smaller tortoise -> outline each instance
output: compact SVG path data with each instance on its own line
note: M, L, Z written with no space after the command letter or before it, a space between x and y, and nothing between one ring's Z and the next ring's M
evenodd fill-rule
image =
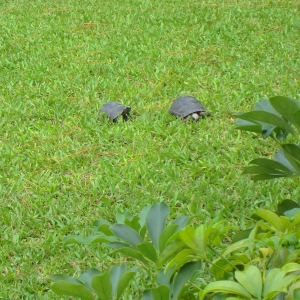
M111 101L106 103L104 103L99 112L99 114L103 112L106 113L107 117L113 121L114 122L118 122L119 116L122 115L124 121L126 121L130 118L130 114L131 107L129 106L125 106L118 102L115 102Z
M208 112L207 112L199 100L193 97L189 96L183 96L176 99L169 110L169 113L180 118L182 118L186 120L190 118L194 119L196 122L199 118L200 117L209 116L212 114Z

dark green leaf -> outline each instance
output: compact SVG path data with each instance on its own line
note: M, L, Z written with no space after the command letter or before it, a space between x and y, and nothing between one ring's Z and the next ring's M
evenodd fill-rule
M68 236L63 239L63 243L66 245L79 244L89 244L104 243L111 242L117 239L114 238L116 237L111 237L107 236L102 233L99 232L88 236L80 236L72 235Z
M169 287L170 289L170 281L173 274L173 270L172 268L168 270L163 269L158 272L156 281L158 285L164 285Z
M300 299L300 288L296 289L293 291L294 300L295 299Z
M156 288L151 289L152 295L154 300L168 300L170 296L170 291L168 287L164 285L162 285Z
M285 212L291 210L295 208L300 208L299 204L296 202L292 200L287 199L281 202L281 203L277 205L277 211L279 215L284 215Z
M151 290L146 290L146 292L145 290L141 299L142 300L154 300L154 298L153 298Z
M132 268L129 271L124 274L123 275L119 281L117 291L117 299L121 299L120 298L125 290L128 286L133 277L136 273L136 270L139 268L136 266Z
M177 219L173 222L171 223L176 225L177 223L178 225L178 226L176 230L176 232L182 229L187 226L187 224L191 221L192 217L184 216L181 217Z
M167 204L163 202L161 202L151 207L151 208L148 213L146 220L147 228L150 236L156 248L158 249L159 245L159 239L161 234L165 227L166 221L169 214L169 208Z
M299 131L300 129L300 109L296 111L293 116L293 121L294 119L293 123Z
M286 175L286 173L277 169L270 168L261 166L249 166L251 167L246 167L243 172L243 174L250 174L267 175L273 175L271 176L278 175ZM272 162L275 162L271 160L269 160Z
M293 166L291 164L288 159L287 159L283 150L281 150L274 155L274 160L280 163L286 167L290 172L289 173L287 172L288 175L291 176L297 173L297 172Z
M237 126L236 125L236 129L258 133L262 133L262 127L259 123L259 125L252 122L240 119L239 118L236 122Z
M237 233L236 233L232 239L232 243L231 241L232 244L244 239L248 238L253 229L252 228L250 229L244 230Z
M299 175L300 175L300 147L294 144L284 144L283 146L282 144L283 151L285 156L293 167L294 167Z
M51 289L57 294L60 295L64 295L76 297L80 298L84 300L94 300L94 297L92 292L80 281L72 277L65 276L63 275L58 274L51 276L51 278L56 281L51 285Z
M182 290L185 284L189 282L190 286L194 281L196 276L201 272L202 268L202 261L199 261L195 262L189 262L182 267L181 267L176 276L173 285L173 298L178 299L183 295Z
M275 96L277 97L273 97L269 100L271 104L274 108L284 119L293 123L294 118L294 114L300 107L300 102L298 102L289 98L281 96Z
M146 206L146 208L145 206L139 214L139 220L141 228L144 227L145 223L146 225L146 220L148 213L151 208L151 206Z
M288 177L288 175L287 174L281 175L275 175L261 174L263 175L258 175L254 176L254 179L253 177L254 182L260 181L262 180L266 180L278 178L283 177Z
M130 221L129 219L125 219L125 224L129 226L135 230L137 232L139 232L140 228L140 224L139 221L140 221L138 216L133 217Z
M172 235L176 232L179 225L175 224L171 224L164 228L164 229L160 236L159 241L159 249L160 253L164 249L167 242Z
M110 225L112 224L108 221L104 219L99 219L101 220L97 220L93 222L93 226L97 228L102 225L104 224L109 225Z
M117 237L128 243L133 246L136 247L136 245L142 243L143 241L139 234L136 231L130 227L124 224L117 224L113 225L109 228L112 230L116 237Z
M264 98L258 102L254 105L254 110L259 111L263 111L268 112L275 115L280 117L280 114L274 109L269 100L270 99Z
M257 124L261 124L261 122L276 126L290 133L294 134L294 131L290 125L284 120L278 116L268 112L264 111L252 111L243 114L239 116L240 118Z
M259 166L268 168L281 171L288 174L293 175L293 172L280 161L276 161L268 159L262 158L252 160L249 164L259 165L257 166Z
M187 248L186 244L181 240L175 240L173 241L167 245L161 253L158 260L157 265L158 268L161 268L165 263L171 259L172 259L180 252L184 249Z
M147 241L142 243L138 245L137 244L137 248L141 253L141 254L150 260L154 262L156 262L158 257L157 254L156 249L153 244Z
M131 246L125 243L119 242L110 242L112 243L108 243L107 246L115 249L125 248L129 247L127 248L131 248Z
M112 290L111 294L113 298L114 297L116 293L118 286L120 280L123 275L126 271L126 266L124 265L120 265L122 266L113 266L110 271L110 279L112 286Z
M110 279L110 273L108 272L106 272L101 275L94 276L92 280L92 286L95 292L99 298L101 300L110 300L110 299L112 296L112 285Z
M138 252L138 251L133 248L132 248L126 247L128 248L121 248L114 251L115 252L121 253L130 257L138 260L146 264L148 264L148 262L144 257L143 255Z
M80 280L84 282L87 287L91 290L93 290L91 283L92 282L92 278L97 275L101 275L102 273L98 270L94 268L92 268L87 271L87 272L81 274L79 278Z

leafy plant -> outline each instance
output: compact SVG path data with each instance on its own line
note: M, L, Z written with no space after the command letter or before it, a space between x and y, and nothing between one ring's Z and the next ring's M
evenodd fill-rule
M264 138L271 137L279 143L281 150L274 155L274 160L260 158L252 160L249 164L251 165L244 170L244 174L250 174L254 175L254 181L263 180L281 177L290 177L296 175L300 176L300 146L295 144L288 143L283 145L281 141L286 138L288 134L296 135L295 127L299 132L300 128L300 102L295 99L281 96L277 96L269 99L263 99L254 105L254 111L243 113L238 113L234 115L239 118L237 121L237 129L258 133L261 133Z
M105 220L99 220L93 223L95 231L92 235L86 236L69 236L64 239L65 245L76 244L81 244L104 243L109 247L113 248L115 253L119 253L131 258L140 263L143 268L148 274L147 280L143 280L145 287L150 286L150 288L145 290L144 294L142 299L178 299L184 295L192 295L198 289L194 289L192 293L190 289L196 277L201 270L201 261L197 255L191 256L184 261L179 259L175 260L176 264L171 268L164 270L164 266L169 260L177 257L178 253L182 253L186 254L185 250L187 246L181 238L185 234L181 231L190 222L191 218L183 216L168 224L166 224L169 213L169 206L162 202L150 207L145 207L139 215L133 216L126 210L124 214L117 214L117 224L112 224ZM80 276L79 280L61 275L55 275L51 277L55 282L51 287L54 292L62 294L74 296L83 295L86 297L93 297L93 291L101 299L111 299L109 298L103 298L98 286L112 286L111 292L107 292L107 297L111 297L115 295L117 300L122 293L115 292L118 285L114 276L108 275L116 272L114 267L111 271L101 274L94 268ZM126 274L124 265L122 271L126 276L126 280L122 280L122 292L129 283L136 269L131 269Z

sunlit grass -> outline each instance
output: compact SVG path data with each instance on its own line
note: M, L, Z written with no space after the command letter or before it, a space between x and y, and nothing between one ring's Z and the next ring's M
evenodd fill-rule
M166 200L174 214L189 214L195 216L198 222L226 218L230 222L245 228L248 216L259 206L272 207L282 199L299 196L299 182L286 179L255 184L241 174L242 169L251 159L261 156L271 156L277 149L274 142L234 130L233 112L250 110L259 99L276 95L299 97L299 1L156 1L37 1L8 1L0 2L0 23L2 30L0 38L0 91L1 117L0 121L1 171L0 191L1 207L0 295L5 299L58 299L49 289L49 276L55 273L76 274L90 266L103 267L106 253L96 248L63 247L60 242L66 234L85 234L94 220L101 218L113 220L116 212L127 208L134 213L139 212L143 206ZM186 94L199 98L214 116L195 123L184 123L167 113L173 99ZM119 101L132 106L134 118L132 122L111 124L103 117L98 117L98 109L108 100Z

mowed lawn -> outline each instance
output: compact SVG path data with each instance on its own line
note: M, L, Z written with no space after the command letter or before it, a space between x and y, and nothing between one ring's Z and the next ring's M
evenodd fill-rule
M88 234L94 220L105 219L113 222L116 212L126 209L137 214L144 206L164 201L171 207L172 215L192 215L197 223L224 219L240 228L247 228L249 217L257 207L274 208L279 201L288 198L299 199L299 179L283 179L255 183L242 174L243 167L256 157L270 157L279 147L271 140L263 140L260 136L236 131L233 112L250 110L259 99L277 95L292 96L300 101L299 81L300 25L300 0L278 0L223 0L184 1L176 0L117 0L113 1L93 0L8 0L0 2L0 124L0 299L62 299L49 290L51 281L48 276L58 273L75 276L92 266L105 270L108 265L120 263L117 255L108 257L108 251L98 246L65 246L60 242L68 234ZM200 121L185 123L167 113L172 101L183 94L197 97L214 116ZM129 122L109 123L105 116L97 116L102 104L110 100L132 106L133 119Z

